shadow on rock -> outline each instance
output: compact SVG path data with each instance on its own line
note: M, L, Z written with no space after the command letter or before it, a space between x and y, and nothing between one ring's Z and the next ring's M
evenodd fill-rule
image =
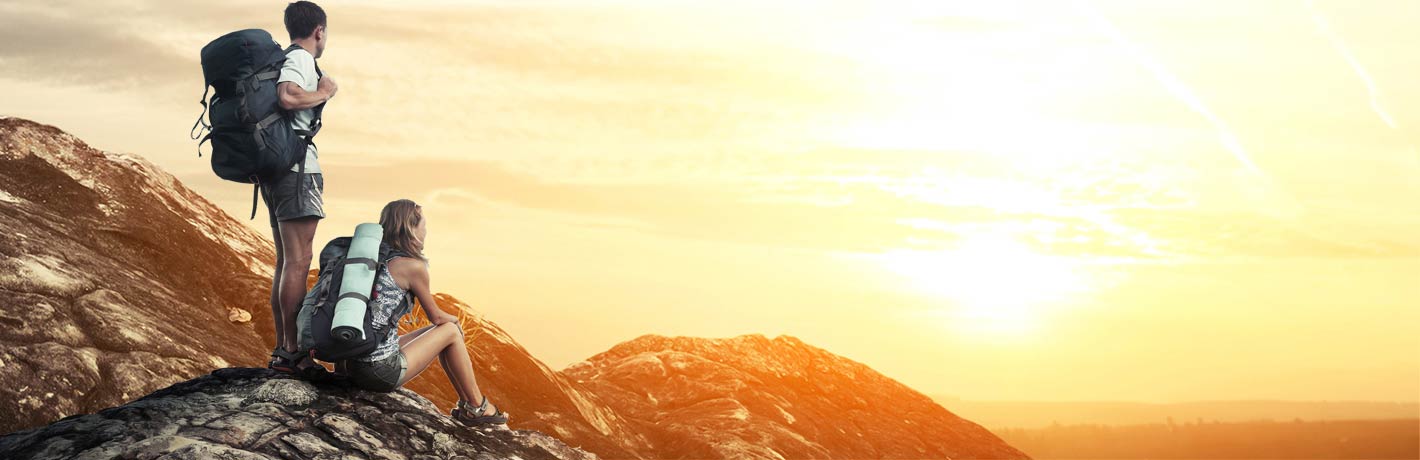
M66 458L84 459L143 458L323 459L344 458L415 459L451 458L596 459L595 455L576 449L537 431L509 430L506 426L468 427L455 422L426 399L404 388L388 393L371 392L340 383L315 385L274 371L250 368L227 368L161 389L133 402L91 414L70 416L47 426L0 436L0 458L15 459Z

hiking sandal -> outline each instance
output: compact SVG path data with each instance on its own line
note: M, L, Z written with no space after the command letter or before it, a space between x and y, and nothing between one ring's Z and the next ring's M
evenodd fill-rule
M278 346L272 352L267 368L289 374L298 374L297 364L301 361L302 356L296 352L288 352Z
M474 407L470 407L466 401L460 399L455 408L451 410L451 416L457 421L469 426L484 425L493 425L506 424L510 416L506 413L498 410L497 407L489 403L486 395L484 395L482 402L479 406ZM491 406L493 409L493 415L484 415L484 409Z
M316 383L328 383L333 381L335 377L322 365L316 363L311 355L304 355L297 352L287 352L279 347L273 350L272 357L268 364L268 368L294 376L298 378ZM304 361L311 361L310 365L306 367L299 367Z

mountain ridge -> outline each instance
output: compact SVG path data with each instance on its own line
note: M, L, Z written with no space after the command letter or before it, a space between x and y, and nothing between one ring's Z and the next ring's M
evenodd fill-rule
M670 337L647 333L564 369L562 373L581 383L635 423L655 444L655 452L662 457L699 458L1031 458L1025 453L1010 447L983 427L959 417L922 394L859 363L783 334L771 340L762 334L748 334L727 338Z
M20 384L0 387L0 409L17 415L0 419L0 431L9 431L126 402L130 398L203 373L214 367L261 365L270 349L262 343L272 329L266 291L270 279L259 268L274 262L274 251L261 247L261 238L140 156L100 151L55 127L12 117L0 118L0 274L0 352L0 379ZM235 324L228 319L240 312L255 320Z
M133 396L200 379L214 368L263 366L274 336L268 302L273 251L269 242L142 157L101 151L54 127L15 118L0 118L0 255L0 325L0 365L0 378L26 384L0 388L0 409L21 415L0 422L0 433L28 428L124 405ZM557 372L533 356L505 331L450 294L437 293L440 307L471 314L466 326L480 388L512 415L509 428L537 430L605 458L863 458L867 457L1030 458L974 424L959 417L924 396L862 364L784 335L771 339L757 333L723 339L641 335ZM427 397L436 412L458 398L436 362L405 387Z

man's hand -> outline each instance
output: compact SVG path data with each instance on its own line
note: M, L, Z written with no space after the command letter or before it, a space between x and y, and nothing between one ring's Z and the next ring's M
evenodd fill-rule
M319 80L318 85L317 92L325 94L327 100L334 97L334 96L338 90L338 85L332 77L328 76L324 76Z

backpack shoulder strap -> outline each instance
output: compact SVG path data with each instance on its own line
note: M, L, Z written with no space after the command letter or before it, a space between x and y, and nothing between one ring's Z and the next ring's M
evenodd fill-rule
M324 102L312 108L313 114L310 131L298 130L298 134L304 135L307 142L313 143L311 140L317 135L321 128L322 124L321 120L323 109L326 103ZM293 43L284 51L287 55L296 50L304 50L301 46ZM324 76L323 72L320 68L317 60L313 58L313 63L317 72L318 79Z

